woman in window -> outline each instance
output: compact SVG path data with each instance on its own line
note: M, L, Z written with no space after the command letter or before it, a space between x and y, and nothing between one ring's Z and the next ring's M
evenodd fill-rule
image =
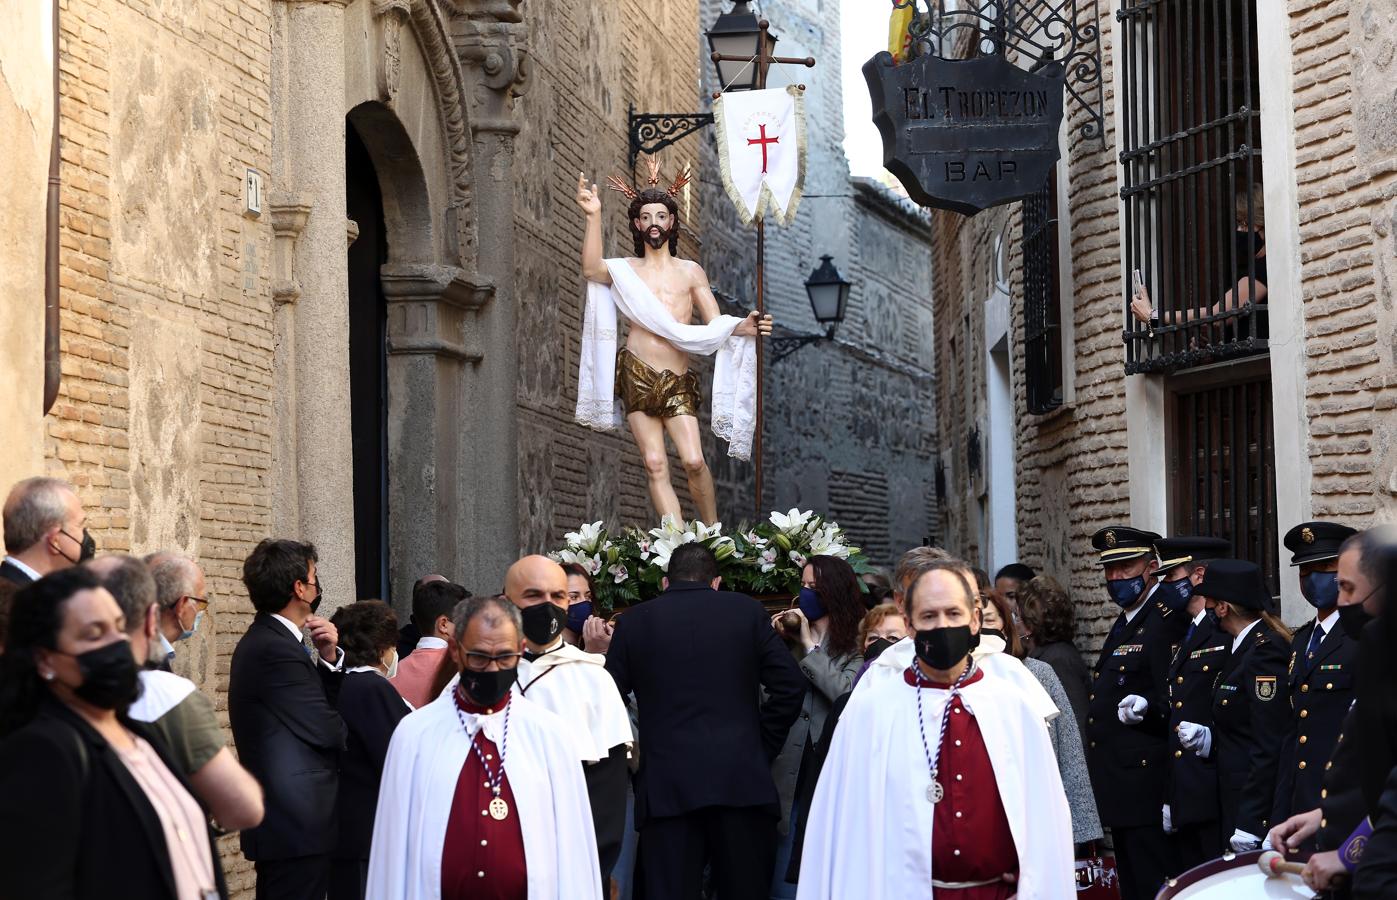
M1268 293L1264 225L1264 212L1261 185L1254 185L1250 193L1238 193L1234 205L1233 252L1224 256L1224 265L1231 273L1233 285L1218 302L1206 307L1158 312L1154 309L1147 289L1141 283L1136 285L1130 307L1135 318L1143 325L1172 325L1185 323L1238 310L1249 304L1264 304Z

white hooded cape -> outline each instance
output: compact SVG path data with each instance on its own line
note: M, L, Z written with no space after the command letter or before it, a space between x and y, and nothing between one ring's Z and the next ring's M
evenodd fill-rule
M615 395L615 366L618 337L618 312L639 327L659 336L688 354L715 355L711 402L711 420L713 433L729 442L729 456L744 460L749 457L755 425L756 368L756 338L732 335L743 319L722 314L704 326L677 322L625 259L605 259L613 283L609 286L589 281L580 354L576 421L598 430L618 430L625 420L622 405Z
M1006 653L998 652L985 655L975 653L977 665L985 672L986 679L995 678L1015 686L1029 710L1046 722L1060 714L1056 704L1035 677L1021 661ZM915 660L915 647L912 638L903 638L880 654L864 673L855 686L855 698L865 689L889 680L903 683L903 673Z
M613 678L605 669L605 656L585 652L565 642L558 648L533 661L521 660L518 669L518 692L562 718L576 745L582 762L593 763L607 758L611 748L623 744L629 747L634 742L628 713Z
M819 779L807 823L798 890L799 900L898 900L931 896L933 804L925 800L930 774L918 727L916 689L901 679L882 678L865 687L867 672L843 713ZM986 669L986 677L960 690L961 701L977 720L989 755L1019 859L1018 900L1073 900L1076 895L1070 814L1046 726L1012 682L997 678ZM950 691L922 688L923 713L929 732L939 720Z
M458 713L450 690L401 720L392 737L383 773L373 835L366 900L440 900L443 845L457 782L477 727L498 746L503 736L505 713L482 716ZM508 741L503 762L522 830L528 881L528 900L601 900L598 860L593 822L581 765L566 726L557 716L514 692L511 697ZM468 735L462 727L461 717L472 731Z

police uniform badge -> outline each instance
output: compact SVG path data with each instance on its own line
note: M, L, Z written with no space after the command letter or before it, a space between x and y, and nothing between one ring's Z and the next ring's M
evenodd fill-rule
M1114 531L1108 529L1103 536L1103 541L1108 548L1114 548L1117 544L1117 539Z
M1313 532L1310 528L1306 527L1301 530L1300 537L1303 543L1308 544L1312 544L1315 540L1315 536Z
M1255 692L1256 698L1260 701L1270 701L1276 696L1277 676L1257 676L1255 679Z

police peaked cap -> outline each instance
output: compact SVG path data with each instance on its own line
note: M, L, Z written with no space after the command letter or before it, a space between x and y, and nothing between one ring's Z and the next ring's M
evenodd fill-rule
M1304 522L1289 530L1283 538L1284 545L1292 554L1291 567L1334 559L1339 555L1339 548L1345 539L1356 533L1356 529L1341 524L1321 521Z
M1099 553L1099 564L1103 567L1110 564L1154 555L1154 542L1162 537L1156 533L1127 526L1109 526L1098 531L1091 537L1092 545Z
M1166 538L1160 538L1154 542L1154 549L1159 561L1158 572L1161 576L1169 570L1181 565L1230 557L1232 550L1230 542L1220 538L1201 536L1178 536Z

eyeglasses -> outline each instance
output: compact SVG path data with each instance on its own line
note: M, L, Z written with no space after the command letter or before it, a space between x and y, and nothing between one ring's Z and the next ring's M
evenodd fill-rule
M199 597L188 595L179 597L177 601L188 600L193 601L196 605L199 612L207 610L209 606L209 600L203 597Z
M484 671L492 662L498 664L499 669L511 669L516 667L521 657L520 653L516 652L494 655L472 652L467 652L465 656L466 668L477 672Z

